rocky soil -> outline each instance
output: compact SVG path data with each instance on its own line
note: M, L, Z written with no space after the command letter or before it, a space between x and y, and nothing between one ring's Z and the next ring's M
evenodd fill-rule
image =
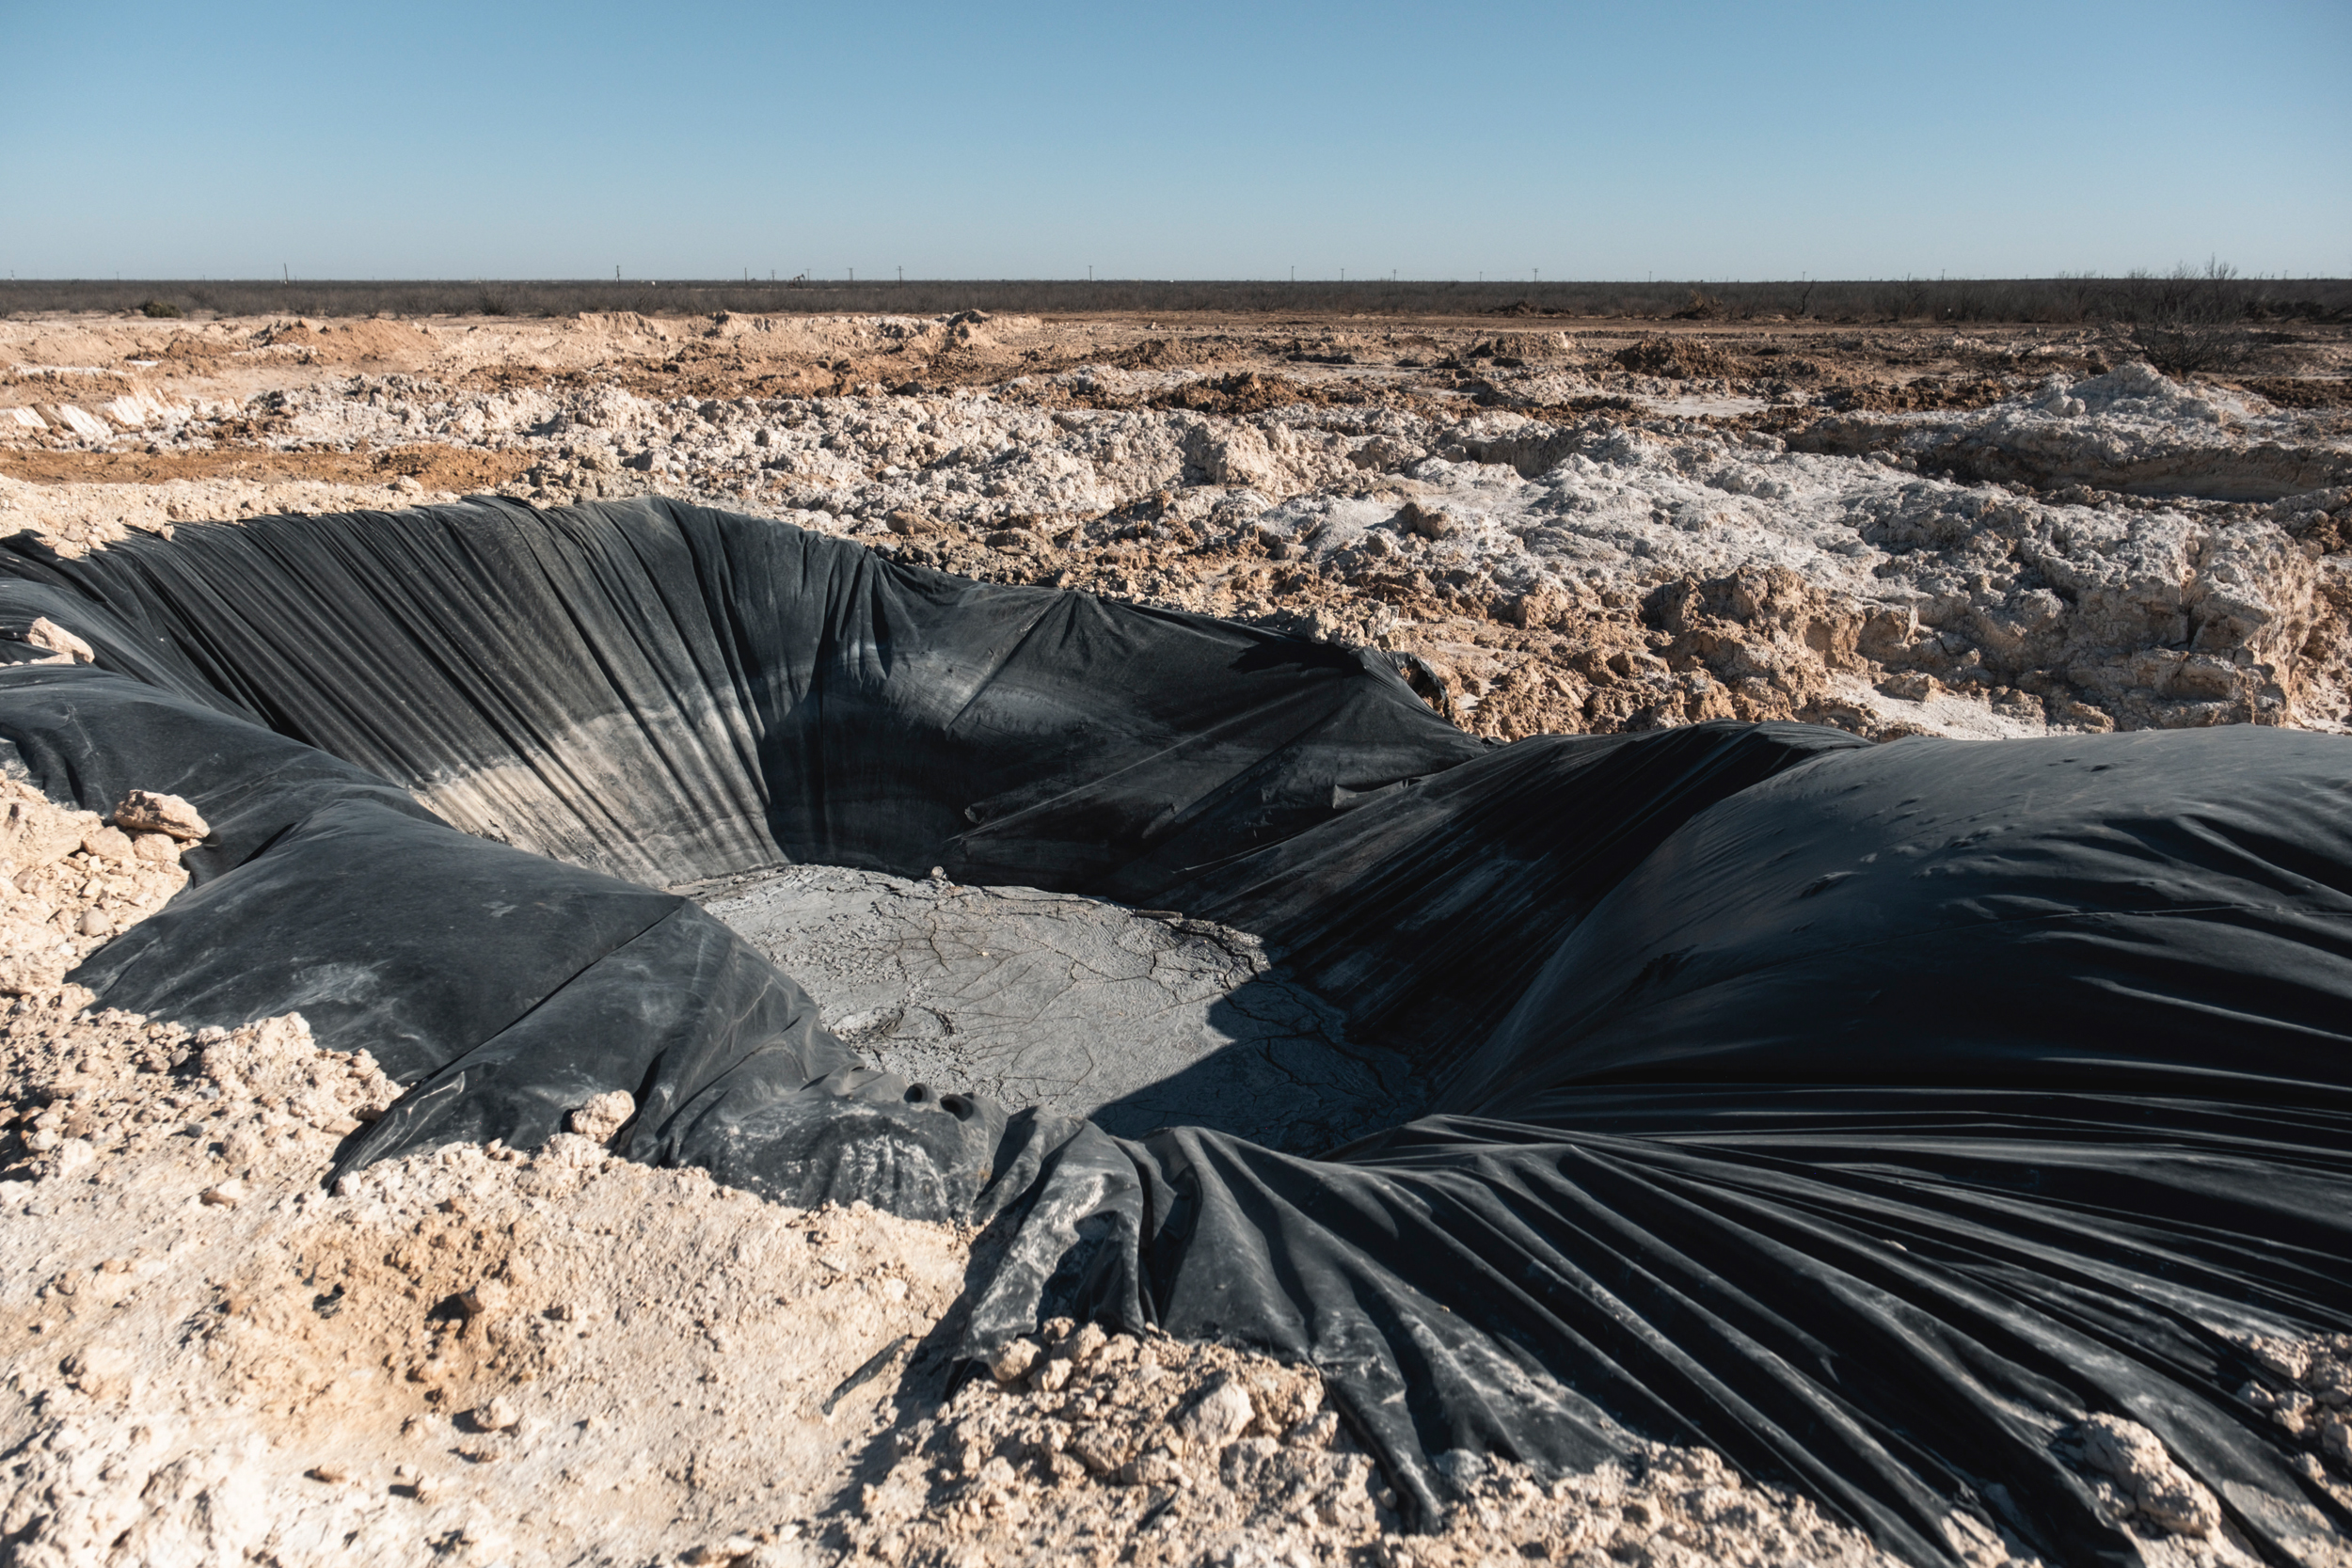
M2341 329L2273 334L2266 374L2188 385L2131 360L2121 338L2022 328L1963 334L1781 323L1691 329L1679 324L1059 322L949 318L584 318L532 323L16 321L0 330L0 529L35 528L70 551L182 521L497 491L545 503L655 490L789 518L915 561L986 578L1059 584L1273 624L1411 655L1431 696L1468 727L1499 736L1649 727L1713 717L1795 717L1882 736L1918 732L1988 736L2246 721L2339 729L2352 721L2345 619L2352 614L2352 424Z
M970 1238L863 1211L784 1211L689 1171L654 1170L612 1158L604 1145L631 1108L591 1104L545 1149L453 1147L320 1186L337 1147L399 1095L368 1056L321 1052L299 1015L206 1032L105 1009L57 974L71 956L150 910L184 879L170 835L129 835L1 779L8 813L1 853L11 955L0 1067L0 1560L25 1565L651 1561L730 1538L781 1544L822 1518L917 1386L943 1385L937 1334L962 1287Z
M1445 1468L1460 1497L1447 1529L1435 1535L1402 1534L1394 1497L1323 1398L1312 1373L1273 1366L1215 1347L1127 1338L1058 1319L1036 1340L1016 1341L984 1379L898 1436L902 1455L882 1480L861 1490L859 1515L844 1529L851 1562L967 1561L1246 1565L1363 1562L1396 1568L1499 1562L1749 1561L1891 1567L1891 1560L1791 1496L1743 1483L1708 1449L1648 1449L1638 1465L1554 1479L1467 1453L1449 1454ZM1988 1563L2010 1560L1990 1531L1964 1537Z
M1486 734L1643 728L1721 715L1804 718L1871 734L2006 735L2230 721L2351 726L2352 469L2342 334L2312 328L2237 385L2168 380L2096 334L1638 323L1042 321L961 318L0 324L0 531L33 531L65 554L188 522L503 493L545 503L655 490L791 518L923 563L1242 616L1392 650L1433 702ZM1861 1537L1703 1451L1657 1448L1587 1476L1448 1455L1452 1512L1434 1534L1411 1534L1308 1369L1058 1323L956 1390L947 1352L993 1239L854 1211L797 1212L606 1152L632 1106L593 1102L545 1149L454 1147L321 1186L337 1147L397 1094L368 1058L322 1053L293 1015L226 1034L97 1009L63 974L183 885L179 847L204 828L151 800L102 820L0 777L0 1560L34 1564L421 1562L1851 1563L1881 1560ZM702 891L816 986L831 1020L879 1058L922 1068L960 1020L964 1069L1023 1080L1004 992L1080 960L1160 1010L1169 1051L1242 1038L1219 1000L1279 979L1222 936L1100 908L1041 911L1034 895L806 869L797 882ZM2143 1427L2098 1417L2059 1441L2153 1564L2249 1561L2214 1504ZM2324 1485L2352 1479L2352 1343L2252 1345L2264 1376L2241 1395L2298 1438ZM1341 1037L1310 996L1282 994L1248 1039L1270 1054ZM1953 1516L1955 1552L1987 1565L2024 1559L1984 1521ZM87 657L69 626L0 626L42 658ZM1055 1068L1037 1093L1123 1095Z

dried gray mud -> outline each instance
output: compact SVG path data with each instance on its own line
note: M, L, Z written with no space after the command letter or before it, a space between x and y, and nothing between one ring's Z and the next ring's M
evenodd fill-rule
M833 867L791 867L701 893L703 902L811 992L825 1024L878 1066L937 1088L1093 1119L1112 1132L1136 1137L1167 1124L1204 1125L1303 1153L1331 1148L1414 1115L1423 1099L1404 1060L1389 1051L1351 1045L1339 1013L1270 965L1254 937L1165 911L1136 911L1099 901L1022 888L973 888Z

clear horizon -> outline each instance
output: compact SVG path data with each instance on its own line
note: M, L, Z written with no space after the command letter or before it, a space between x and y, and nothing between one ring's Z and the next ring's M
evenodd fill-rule
M1694 281L2109 276L2222 260L2248 276L2352 276L2352 7L2294 2L2224 11L2176 4L1985 5L1962 17L1926 8L1501 5L1471 14L1398 4L1203 7L1147 15L1031 4L989 12L922 3L887 15L807 7L422 4L351 12L252 3L206 12L139 1L104 11L15 3L0 74L0 261L17 278L405 280L739 279L742 275L870 280L1153 279L1428 280Z
M619 282L625 285L712 288L790 281L783 277L697 277L682 275L655 277L474 273L456 275L326 275L310 277L287 268L283 273L221 276L10 274L9 280L43 284L251 284L287 281L318 285L435 285L498 284L567 286ZM2047 282L2080 277L2101 282L2122 282L2137 275L2121 271L2110 273L2018 275L1946 273L1856 277L1761 276L1747 277L1652 275L1638 278L1610 276L1513 278L1497 276L1444 277L1295 277L1299 285L1364 282L1497 287L1559 284L1563 287L1637 286L1836 285L1936 281L1961 283ZM930 286L990 283L1026 285L1147 284L1177 286L1257 285L1290 278L1229 277L1110 276L1062 277L978 275L902 278L894 274L885 277L816 277L812 285ZM2352 273L2256 274L2239 268L2230 275L2238 281L2337 282L2352 280ZM2146 276L2162 277L2173 269L2141 269ZM2199 262L2175 263L2197 271Z

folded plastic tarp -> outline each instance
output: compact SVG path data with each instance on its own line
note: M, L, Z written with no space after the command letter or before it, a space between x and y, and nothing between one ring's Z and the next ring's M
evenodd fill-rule
M413 1090L344 1153L347 1164L456 1138L543 1139L591 1093L627 1087L643 1107L623 1146L797 1202L858 1196L914 1216L1010 1219L1013 1241L973 1314L973 1354L1064 1310L1312 1360L1412 1505L1434 1516L1454 1449L1581 1467L1649 1438L1709 1444L1922 1563L1958 1560L1955 1513L1997 1526L2055 1560L2129 1558L2068 1446L2086 1414L2112 1411L2149 1425L2264 1556L2331 1561L2348 1517L2299 1439L2242 1401L2244 1335L2352 1331L2352 742L2254 728L1992 743L1860 741L1804 725L1726 725L1489 746L1433 716L1381 657L1070 594L962 583L780 524L655 500L548 512L479 499L460 507L191 528L62 562L20 540L0 560L0 630L48 614L97 647L100 669L0 668L0 732L50 790L103 810L129 785L183 793L215 824L188 893L96 954L78 975L110 1003L206 1024L302 1009L329 1046L371 1049ZM1187 1128L1138 1141L875 1074L818 1025L806 996L721 926L660 886L789 859L1041 886L1181 911L1247 927L1435 1086L1437 1114L1314 1160Z
M2235 1394L2254 1374L2238 1336L2344 1331L2352 1242L2352 790L2337 738L2239 729L1991 744L1921 740L1828 752L1729 795L1673 831L1575 921L1498 1028L1455 1070L1432 1117L1314 1162L1197 1130L1171 1131L1056 1172L1039 1209L1092 1267L1045 1291L1057 1307L1261 1346L1332 1369L1392 1472L1434 1508L1443 1490L1425 1459L1454 1448L1574 1466L1606 1456L1620 1428L1716 1447L1747 1471L1796 1484L1916 1561L1947 1550L1955 1506L1982 1513L2057 1561L2126 1553L2062 1449L2085 1413L2115 1412L2145 1424L2220 1498L2239 1530L2296 1560L2335 1560L2343 1515L2304 1472L2310 1452ZM1404 800L1295 838L1283 862L1311 864L1318 841L1365 842ZM984 1335L1016 1327L1036 1287L1013 1280L982 1308ZM1706 729L1631 740L1617 758L1706 746ZM1510 751L1431 782L1418 795L1459 788ZM1572 811L1582 792L1568 774L1552 803Z

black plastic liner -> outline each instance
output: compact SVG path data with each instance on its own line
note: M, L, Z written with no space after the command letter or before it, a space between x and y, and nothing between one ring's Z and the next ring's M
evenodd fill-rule
M0 630L48 614L97 647L100 667L0 666L0 733L50 792L103 811L132 785L185 794L215 824L189 890L77 974L110 1004L208 1024L301 1009L327 1046L370 1049L413 1090L345 1153L349 1164L462 1137L536 1143L592 1093L627 1087L642 1106L623 1147L797 1202L855 1197L922 1217L1009 1218L1014 1244L974 1315L973 1354L1065 1310L1315 1362L1412 1505L1434 1515L1450 1449L1582 1466L1645 1437L1713 1445L1752 1475L1795 1486L1913 1561L1957 1561L1948 1516L1969 1512L2064 1562L2132 1557L2063 1453L2071 1426L2093 1411L2145 1422L2275 1561L2328 1561L2350 1522L2283 1432L2233 1396L2249 1373L2232 1334L2352 1331L2352 742L2264 729L1869 747L1831 730L1733 724L1490 747L1431 715L1383 658L1071 594L966 584L780 524L655 500L549 512L480 499L456 507L195 528L62 562L20 540L0 554ZM1184 1128L1130 1143L1073 1122L935 1092L861 1067L784 975L667 885L789 859L1083 892L1244 926L1438 1085L1438 1114L1317 1160Z

